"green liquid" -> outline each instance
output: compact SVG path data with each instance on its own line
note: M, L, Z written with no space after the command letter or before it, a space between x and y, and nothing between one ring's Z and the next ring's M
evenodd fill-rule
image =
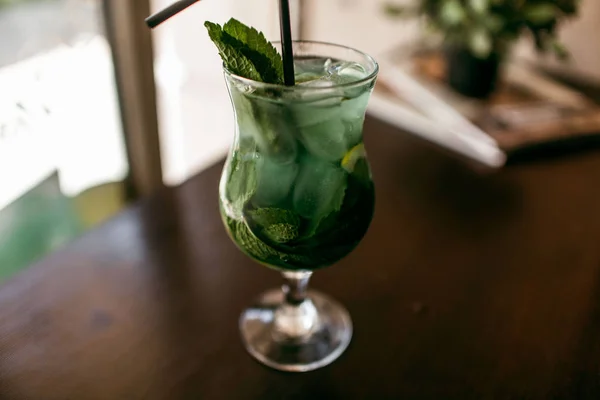
M230 84L231 95L236 111L238 134L223 175L221 187L221 213L230 236L240 249L257 261L268 266L286 270L313 270L333 264L354 250L367 231L374 212L374 187L362 143L362 129L366 107L372 86L346 88L308 98L296 94L273 96L268 93L248 93ZM300 67L296 71L305 78L310 73ZM324 60L316 60L315 67L322 66Z
M300 217L291 224L262 224L249 218L245 221L233 219L224 213L224 221L231 237L241 250L257 261L268 266L289 270L312 270L328 266L340 260L354 250L367 231L373 215L374 203L374 194L373 185L364 185L349 176L349 190L354 193L347 195L343 205L339 211L329 215L314 229L314 221ZM291 235L286 235L290 230L295 231ZM284 210L293 211L285 208L281 208L276 211ZM269 211L274 209L257 209Z

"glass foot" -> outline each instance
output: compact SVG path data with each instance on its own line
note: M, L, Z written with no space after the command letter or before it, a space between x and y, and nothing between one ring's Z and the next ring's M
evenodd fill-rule
M348 346L352 336L352 324L349 314L343 306L326 295L313 291L308 291L308 300L296 310L296 315L283 310L284 294L280 289L269 291L262 295L254 305L243 312L240 318L240 329L245 346L249 353L260 362L274 369L291 372L306 372L326 366L338 358Z

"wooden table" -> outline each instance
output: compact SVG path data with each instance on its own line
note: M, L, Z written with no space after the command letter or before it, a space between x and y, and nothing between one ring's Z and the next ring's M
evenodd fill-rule
M4 284L0 289L0 398L13 400L182 399L600 399L600 152L592 151L513 165L496 174L476 174L432 148L372 118L366 124L367 142L378 189L377 210L371 230L360 247L339 265L316 274L313 284L346 304L353 318L356 332L350 348L336 363L322 370L300 375L275 372L259 365L247 355L238 338L237 319L240 312L258 293L279 283L277 273L256 265L240 253L227 237L218 214L217 189L221 165L209 169L178 188L169 189L143 201Z

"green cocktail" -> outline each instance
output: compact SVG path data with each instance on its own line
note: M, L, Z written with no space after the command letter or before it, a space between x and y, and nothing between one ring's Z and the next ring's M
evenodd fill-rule
M363 124L368 101L378 73L378 65L372 57L350 48L318 42L292 42L288 0L280 0L281 35L284 45L278 49L257 30L233 18L223 25L207 21L205 26L221 57L236 119L235 139L223 171L220 187L220 210L229 235L242 251L262 264L280 270L285 280L284 290L272 290L263 294L254 305L244 310L239 321L243 341L250 354L262 363L276 369L295 372L310 371L327 365L339 357L349 345L353 331L351 319L344 307L326 295L307 289L313 270L333 264L351 252L365 235L373 216L374 206L374 187L362 137ZM175 3L146 21L151 26L155 26L194 2Z
M351 339L352 323L346 310L331 298L318 292L307 290L308 280L314 270L334 264L352 251L367 232L374 210L374 188L363 142L362 130L368 101L378 72L377 63L368 55L340 46L311 42L294 42L296 86L281 85L281 70L276 49L257 33L233 20L222 27L208 23L209 31L225 62L225 74L236 117L235 139L223 172L220 188L220 204L222 216L229 235L241 250L259 263L282 271L286 284L283 291L275 290L263 294L255 305L245 310L240 319L240 327L246 348L259 361L274 368L287 371L308 371L329 364L345 350ZM255 78L249 79L233 74L230 68L237 68ZM228 32L246 40L244 46ZM264 83L258 79L273 79L278 83Z
M370 79L358 85L352 82L367 80L369 74L361 64L318 57L296 58L296 75L299 85L291 89L256 88L232 76L227 76L231 97L235 107L238 129L237 137L224 175L221 191L222 211L225 223L232 238L245 253L265 265L286 270L312 270L333 264L351 252L364 236L372 218L374 205L374 188L362 141L362 129L366 107L374 81Z

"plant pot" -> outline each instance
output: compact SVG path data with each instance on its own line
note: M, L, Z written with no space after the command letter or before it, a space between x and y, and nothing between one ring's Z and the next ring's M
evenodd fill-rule
M447 79L450 86L458 92L469 97L480 98L486 98L494 91L498 79L500 62L501 61L498 53L493 53L488 57L483 59L475 56L467 49L460 47L452 47L446 49L445 54L447 62Z

